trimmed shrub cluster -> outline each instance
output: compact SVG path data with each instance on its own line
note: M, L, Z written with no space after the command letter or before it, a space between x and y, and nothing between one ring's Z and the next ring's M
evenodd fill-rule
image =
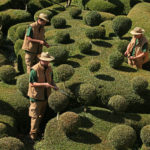
M13 67L13 66L8 65L4 65L0 67L0 80L4 81L2 82L11 83L13 81L15 76L16 76L16 72L14 68Z
M79 46L78 46L81 53L89 53L90 52L92 48L92 44L89 42L84 41L84 42L79 43Z
M120 67L124 60L124 56L119 52L117 51L113 53L112 53L109 58L109 63L110 67L117 69L119 67Z
M141 93L145 91L148 86L148 81L141 76L137 76L139 77L134 77L132 81L132 85L133 89L136 93Z
M124 54L126 50L129 43L130 42L126 40L122 40L118 43L117 50L123 54Z
M14 137L3 137L5 138L1 138L0 141L0 149L7 150L13 150L11 149L18 150L25 150L24 144L18 139Z
M27 30L28 25L21 25L23 26L19 26L16 31L16 38L19 39L24 39L25 34L26 32L26 28Z
M113 20L116 16L113 14L106 12L100 12L102 22L108 20Z
M112 97L111 97L108 103L108 107L115 112L125 112L127 108L128 104L128 103L124 97L120 95L116 95Z
M104 38L105 37L105 33L106 31L104 30L106 29L100 26L98 27L94 27L86 29L85 33L88 38L91 39L95 39Z
M66 26L66 19L65 19L61 17L54 17L51 19L51 23L54 28L65 28Z
M21 49L22 49L23 41L24 40L18 39L15 43L14 48L16 56Z
M10 6L11 0L4 0L0 2L0 11L5 10L10 8Z
M143 143L146 147L150 147L150 125L147 125L145 126L141 129L140 136Z
M131 19L125 16L118 16L114 18L112 23L112 27L115 33L118 37L122 37L124 34L128 32L132 25L132 23Z
M67 96L58 91L57 91L55 92L54 92L49 96L48 101L49 107L51 108L56 112L61 112L68 106L69 102L69 100Z
M69 54L69 53L65 48L61 47L51 47L48 49L45 50L48 51L50 55L54 57L55 58L54 63L57 64L61 64L66 62L68 58Z
M73 67L71 65L65 64L63 64L59 66L56 68L56 75L58 80L61 81L66 81L70 79L74 73L75 72Z
M60 123L59 121L60 128L62 128L62 130L66 133L64 134L72 133L78 130L76 129L79 127L80 123L80 116L77 114L73 112L66 112L64 113L60 116L60 121L59 119Z
M17 65L18 69L21 73L25 73L26 71L25 57L25 51L21 49L18 53L17 58L17 60L18 64L17 62L18 66Z
M98 12L94 11L90 11L92 12L87 13L85 17L84 15L84 20L85 24L89 25L90 26L98 26L100 24L101 20L101 16Z
M82 12L83 11L79 8L71 8L69 11L70 16L75 19L79 17L79 16Z
M2 54L0 54L0 68L2 65L6 65L8 62L6 57Z
M90 84L84 83L86 84L82 84L77 87L75 92L76 94L77 99L79 103L83 104L85 106L91 105L96 99L96 90L95 86L94 86L91 84Z
M19 90L23 95L23 96L27 96L28 89L29 83L29 74L22 74L24 75L20 75L17 79L17 87Z
M88 67L91 72L95 72L99 70L101 66L100 62L98 61L100 60L91 60L88 66Z
M108 140L110 143L114 148L122 150L133 146L133 145L136 140L136 133L133 128L127 125L118 125L114 127L113 127L110 131L108 135Z
M56 43L60 43L65 44L70 43L71 39L70 38L70 34L62 31L58 32L57 32L55 37L55 41Z

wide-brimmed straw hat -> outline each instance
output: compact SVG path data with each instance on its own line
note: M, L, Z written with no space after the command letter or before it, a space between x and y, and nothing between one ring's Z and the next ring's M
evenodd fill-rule
M133 35L140 35L144 33L146 31L140 27L135 27L130 33Z
M47 61L53 61L55 59L52 55L51 57L48 52L42 52L39 58L40 60Z
M42 19L47 22L49 22L47 14L41 13L40 13L38 17L38 18Z

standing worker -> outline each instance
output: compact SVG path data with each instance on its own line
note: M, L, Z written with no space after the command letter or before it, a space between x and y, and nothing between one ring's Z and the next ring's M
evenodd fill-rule
M67 0L67 3L65 7L67 8L68 7L71 5L72 0Z
M37 56L42 53L42 47L45 46L48 48L49 46L47 42L45 42L44 32L45 34L44 26L45 26L48 21L49 23L48 16L46 14L42 13L40 13L38 17L38 20L35 22L29 25L28 30L27 28L27 32L25 36L23 44L22 49L25 50L25 61L27 68L27 73L31 73L30 72L31 67L39 61Z
M148 46L148 41L144 35L143 36L144 31L145 30L139 27L136 27L130 32L133 36L130 42L127 47L127 49L124 55L128 57L128 64L130 64L130 65L139 69L142 69L142 65L149 61Z
M53 80L53 75L52 70L50 64L51 61L55 59L47 53L49 52L42 52L40 58L39 56L40 61L35 65L31 68L31 70L29 80L29 84L28 95L30 99L29 115L31 118L31 125L30 132L29 134L31 139L34 140L38 137L37 136L39 130L39 126L45 112L46 106L47 108L48 98L51 92L51 88L55 89L53 90L58 90L58 88L55 84Z

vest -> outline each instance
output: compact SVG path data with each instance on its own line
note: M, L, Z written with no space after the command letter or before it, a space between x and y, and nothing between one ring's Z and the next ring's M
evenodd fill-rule
M142 52L143 54L142 50L142 46L143 48L144 44L148 43L148 39L147 41L146 37L142 36L139 40L139 42L135 47L135 57L141 54ZM138 58L138 61L142 61L143 63L143 64L149 61L149 55L147 51L146 53L145 51L144 56L143 58ZM133 37L131 40L131 42L129 44L129 53L131 54L133 48L135 44L135 40L137 40Z
M48 66L48 67L45 71L44 67L40 64L40 62L38 63L31 68L34 69L37 73L38 82L37 80L38 83L43 83L47 82L51 84L52 79L51 76L52 70L50 66ZM31 98L39 100L45 100L44 93L44 91L45 87L35 87L31 86L31 83L29 83L28 96ZM48 98L51 92L51 88L46 88L47 90L47 96ZM45 76L46 78L47 81L45 81Z
M40 54L42 52L42 48L43 46L41 44L33 42L29 42L29 41L26 35L25 35L23 44L22 49L36 54ZM39 40L44 40L44 35L45 31L43 26L40 30L39 32L39 29L40 25L36 22L33 23L29 25L32 27L33 35L33 37L31 38Z

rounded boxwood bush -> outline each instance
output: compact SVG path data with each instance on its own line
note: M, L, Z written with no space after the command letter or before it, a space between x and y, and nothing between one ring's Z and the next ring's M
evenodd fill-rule
M121 52L115 51L117 52L113 52L110 56L109 59L109 63L110 67L117 69L117 68L121 66L124 60L124 58L123 54L119 53Z
M60 17L54 17L51 19L51 23L54 28L65 28L66 24L66 20L64 18Z
M65 48L59 47L51 47L48 49L45 50L48 51L50 55L54 57L55 58L54 63L57 64L61 64L66 62L68 58L69 54L69 53Z
M24 144L18 139L14 137L3 137L5 138L1 138L0 141L0 149L7 150L25 150Z
M99 60L91 60L88 66L88 67L91 72L95 72L99 70L101 66Z
M127 101L123 96L119 95L114 95L116 96L112 96L109 101L108 103L108 107L115 112L125 112L127 108L128 103L127 102Z
M61 43L65 44L70 43L70 34L62 31L61 32L57 32L55 38L55 42L57 43Z
M85 33L88 38L91 39L95 39L104 38L105 36L105 32L106 34L105 28L104 28L100 26L98 27L94 27L86 29Z
M115 33L118 37L122 37L124 34L128 32L132 25L132 23L131 19L125 16L118 16L114 18L112 23L112 27Z
M24 40L18 39L15 43L14 48L16 56L17 55L20 49L21 50L22 49L23 41Z
M84 42L86 41L79 43L79 46L78 46L81 53L89 53L90 52L92 48L92 44L89 42Z
M139 77L134 77L132 81L132 85L133 89L136 93L141 93L146 90L146 89L148 86L148 81L141 76L137 76Z
M140 136L143 143L145 145L148 147L150 147L150 125L147 125L145 126L141 129Z
M27 30L28 25L21 25L23 26L19 26L16 31L16 38L19 39L24 39L25 34L26 32L26 28Z
M0 66L5 65L9 62L8 61L6 57L2 54L0 54Z
M127 125L118 125L114 127L113 127L108 134L108 140L110 143L114 148L122 150L133 146L133 145L136 140L136 133L133 128Z
M71 17L75 19L75 18L79 18L78 17L82 12L83 11L79 8L71 8L70 10L69 8L69 13Z
M98 26L100 24L101 20L101 16L98 12L94 11L91 11L84 16L84 20L85 24L86 24L90 26Z
M66 134L75 132L79 126L80 122L80 118L79 115L73 112L66 112L60 115L59 123L61 129L62 127L62 129Z
M95 100L96 98L96 90L95 86L94 86L91 84L83 83L85 84L80 84L76 89L76 91L75 91L78 102L84 105L85 106L92 104Z
M126 50L129 43L130 42L126 40L123 40L119 41L117 48L117 50L123 54L124 54Z
M69 100L67 96L58 91L54 92L49 96L48 101L49 107L51 108L56 112L60 112L64 110L68 105L69 104Z
M140 150L149 150L150 148L146 146L143 144L142 145Z
M29 83L29 74L22 74L24 75L20 75L17 80L17 87L19 90L23 95L23 96L27 96L28 89Z
M10 81L13 81L16 74L16 72L14 68L13 67L13 66L8 65L4 65L0 67L0 78L3 82L10 83L12 82Z
M63 64L59 66L56 68L56 75L58 80L61 81L65 81L70 79L74 73L75 72L73 67L71 65L65 64Z

